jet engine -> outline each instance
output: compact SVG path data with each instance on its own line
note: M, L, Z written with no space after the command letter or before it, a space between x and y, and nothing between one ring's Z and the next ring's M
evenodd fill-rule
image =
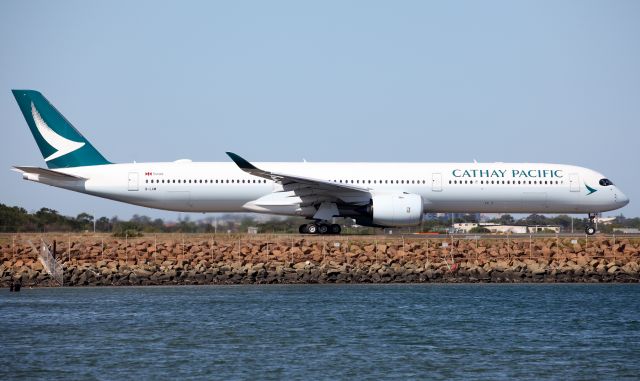
M392 194L381 194L373 196L371 208L372 222L377 225L393 227L412 226L420 224L423 213L423 202L420 195L407 193L394 193Z

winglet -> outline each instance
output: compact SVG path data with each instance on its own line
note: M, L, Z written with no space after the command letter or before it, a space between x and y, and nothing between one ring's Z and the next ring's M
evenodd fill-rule
M246 160L238 155L234 153L230 152L226 152L226 153L238 166L239 167L244 170L253 170L257 169L256 167Z

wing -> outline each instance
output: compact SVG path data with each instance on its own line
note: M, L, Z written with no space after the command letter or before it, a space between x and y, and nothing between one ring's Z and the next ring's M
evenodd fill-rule
M294 175L270 171L258 168L238 155L227 151L227 155L237 164L239 168L248 173L256 176L271 180L282 185L283 191L287 192L292 191L298 197L302 198L301 206L309 205L325 201L337 201L357 205L367 204L370 197L370 189L363 187L336 183L325 180Z
M282 185L287 190L295 190L292 188L310 188L327 191L335 191L342 192L347 191L354 192L360 192L369 194L369 189L362 187L344 184L339 184L324 180L280 173L264 170L257 168L249 162L238 155L227 151L227 155L237 164L239 168L246 172L256 176L272 180ZM296 185L299 187L290 187Z

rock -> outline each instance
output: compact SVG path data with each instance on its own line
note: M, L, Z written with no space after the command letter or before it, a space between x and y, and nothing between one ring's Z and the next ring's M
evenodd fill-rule
M305 269L308 266L309 262L310 261L305 261L307 262L303 262L295 263L293 266L294 269L299 270Z
M138 277L145 278L149 278L153 273L150 271L143 269L137 268L139 269L136 269L132 272Z

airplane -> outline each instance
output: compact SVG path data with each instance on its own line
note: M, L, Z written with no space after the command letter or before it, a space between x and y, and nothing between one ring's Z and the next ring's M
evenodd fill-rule
M111 163L37 90L11 90L44 158L47 168L28 166L13 166L27 180L104 198L146 207L181 212L253 212L287 216L301 216L311 221L298 227L301 234L340 234L342 226L333 222L335 218L348 218L363 226L382 227L406 227L419 225L425 213L587 213L589 220L585 232L589 235L595 234L594 220L598 213L618 209L630 203L626 195L605 176L593 170L573 165L537 163L419 163L251 162L232 152L226 152L232 162L193 162L185 158L173 162Z

